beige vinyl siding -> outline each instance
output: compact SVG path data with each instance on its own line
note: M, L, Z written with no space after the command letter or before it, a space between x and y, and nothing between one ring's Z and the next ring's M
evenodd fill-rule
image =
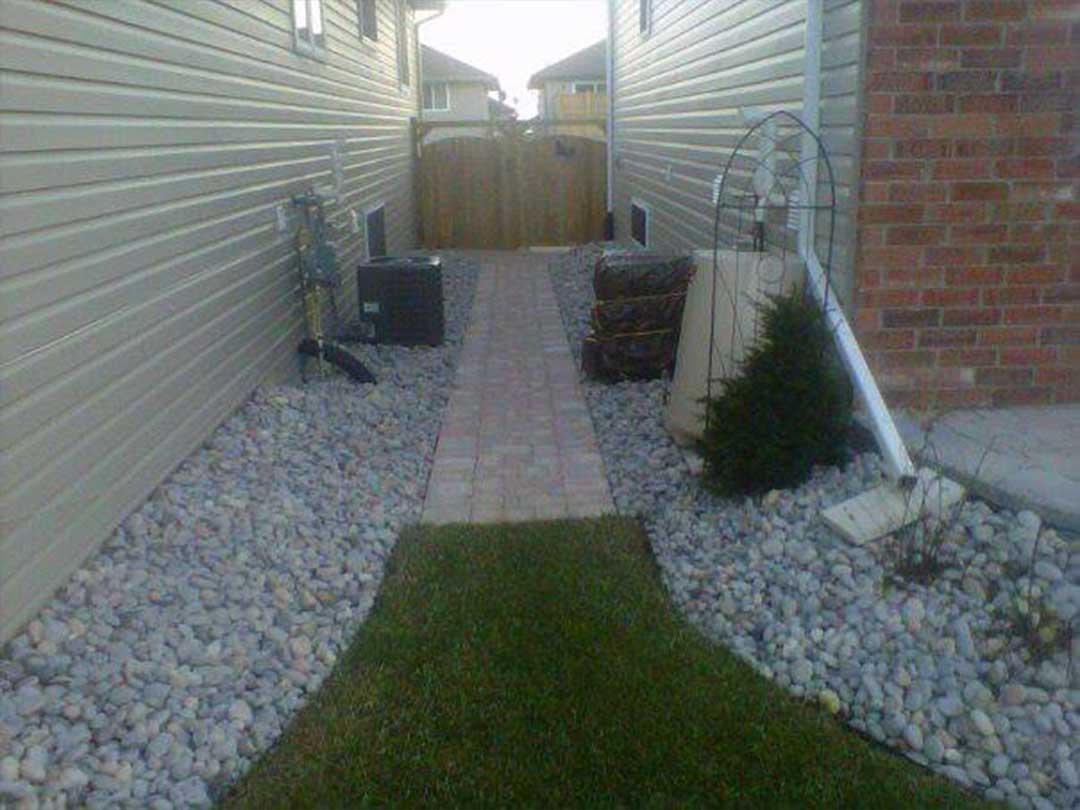
M638 0L615 0L615 232L619 239L629 236L630 199L638 198L652 207L651 235L657 248L682 251L711 247L713 231L712 185L739 138L749 128L739 109L748 108L801 110L806 0L654 0L651 34L638 33ZM834 263L842 295L849 289L854 245L853 188L856 176L857 87L861 54L861 4L856 0L827 0L824 24L821 131L836 171L838 209Z
M423 142L427 144L453 138L480 138L489 137L493 131L487 125L491 118L489 107L489 99L487 87L479 82L435 81L431 83L447 85L448 110L422 110L421 117L424 122L433 126L425 130ZM477 126L456 126L438 127L433 125L441 122L466 123L471 121L480 122Z
M488 89L484 84L477 82L443 81L433 80L433 84L443 84L447 85L448 110L422 110L422 119L429 122L450 121L486 121L490 118Z
M399 252L416 244L410 119L417 115L416 87L399 85L393 0L379 0L379 41L359 41L353 0L323 0L327 51L322 62L294 53L290 0L246 0L240 3L181 0L49 3L28 0L0 2L0 639L14 632L146 495L260 383L296 376L295 345L302 335L293 236L275 231L275 207L308 185L330 183L333 143L344 140L344 196L333 213L346 285L338 300L355 313L355 265L364 255L364 235L348 232L348 209L386 202L388 249Z

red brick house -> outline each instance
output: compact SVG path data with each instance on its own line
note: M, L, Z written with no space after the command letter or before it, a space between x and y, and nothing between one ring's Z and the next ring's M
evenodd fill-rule
M820 134L833 160L839 195L834 279L868 360L890 404L907 406L996 406L1080 401L1080 0L840 0L823 4ZM772 0L766 10L727 0L611 0L613 14L614 216L617 239L630 236L631 214L647 224L649 246L680 251L709 247L712 236L711 185L724 155L746 128L743 109L801 109L806 0Z
M909 405L976 406L1061 402L1080 400L1080 157L1077 152L1080 111L1080 3L1075 0L878 0L868 5L864 116L855 273L858 331L891 401Z

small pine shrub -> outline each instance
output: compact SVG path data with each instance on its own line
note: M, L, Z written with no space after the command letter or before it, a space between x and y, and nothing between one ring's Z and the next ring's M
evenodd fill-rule
M829 353L831 339L819 308L796 292L781 296L772 296L758 304L761 330L759 339L747 352L738 374L723 382L721 393L706 404L710 422L701 443L706 484L723 495L759 494L774 489L794 487L808 479L815 464L837 464L845 460L851 420L851 388Z

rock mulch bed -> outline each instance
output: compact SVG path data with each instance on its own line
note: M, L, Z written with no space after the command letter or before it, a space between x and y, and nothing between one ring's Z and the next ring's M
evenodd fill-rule
M359 345L355 350L379 378L378 386L357 386L339 376L258 391L127 520L0 656L0 804L22 807L127 806L162 808L206 805L273 742L308 694L318 687L371 606L387 558L403 525L416 521L473 296L476 274L472 260L446 255L444 269L448 341L438 349Z
M1080 546L1047 527L1032 512L1011 513L971 499L955 511L952 536L941 552L948 565L939 577L924 586L894 576L895 537L857 548L823 526L818 511L882 482L880 458L872 453L855 455L844 469L820 469L806 485L753 501L722 499L705 492L662 426L666 383L657 381L584 386L616 504L621 513L639 515L648 528L667 589L692 622L751 662L758 671L797 694L817 701L858 729L959 782L1020 807L1080 807L1080 637ZM591 305L592 247L553 261L552 275L571 343L578 352ZM1032 645L1018 636L1014 621L1019 611L1054 611L1065 627L1065 641L1043 657L1031 655Z

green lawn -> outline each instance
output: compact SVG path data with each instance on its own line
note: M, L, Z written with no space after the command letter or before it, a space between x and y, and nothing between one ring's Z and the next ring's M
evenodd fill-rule
M410 531L400 540L374 611L320 693L300 713L281 740L224 799L225 807L474 806L592 807L597 806L880 807L983 806L969 794L849 732L822 711L790 697L721 648L707 642L670 608L641 530L629 521L611 519L492 527L453 527Z

